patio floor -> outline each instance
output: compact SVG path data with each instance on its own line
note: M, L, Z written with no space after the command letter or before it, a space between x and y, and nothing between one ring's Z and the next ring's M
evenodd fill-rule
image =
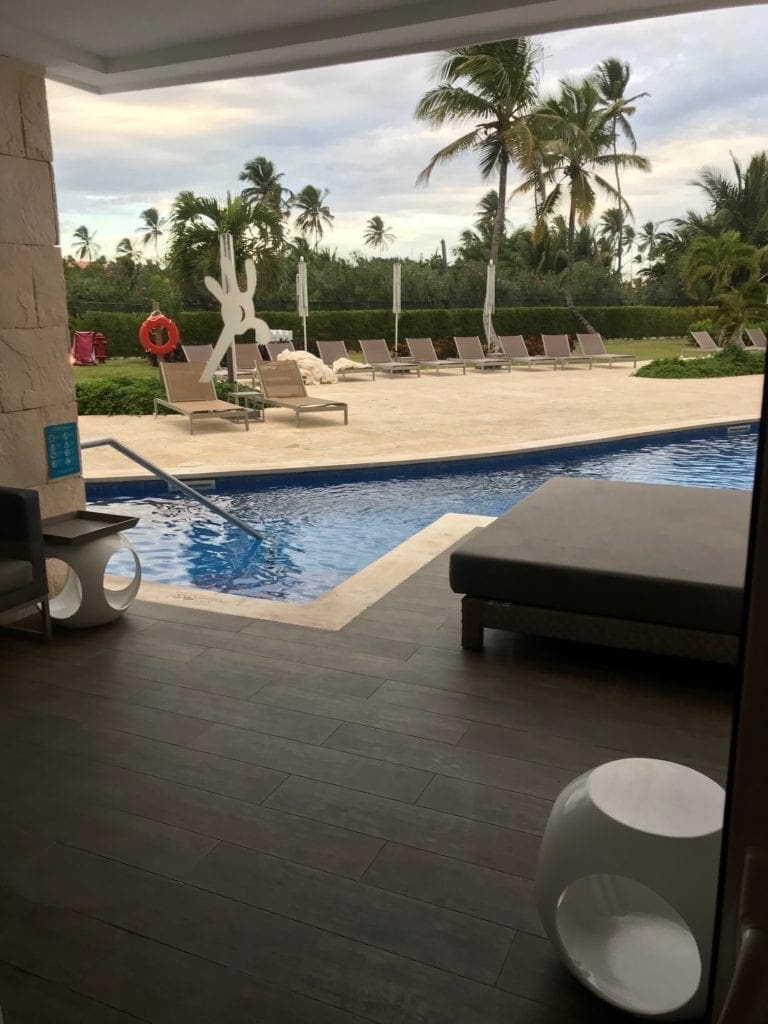
M3 826L0 837L0 997L6 1024L115 1024L137 1020L169 1024L331 1024L370 1021L386 1024L591 1024L628 1019L593 1000L556 964L538 922L531 891L538 844L552 800L569 780L592 765L623 755L654 755L691 764L722 781L726 758L731 679L727 670L491 633L485 654L463 654L458 644L458 598L448 590L444 553L338 633L145 603L111 626L79 634L58 632L52 645L0 638L0 753Z

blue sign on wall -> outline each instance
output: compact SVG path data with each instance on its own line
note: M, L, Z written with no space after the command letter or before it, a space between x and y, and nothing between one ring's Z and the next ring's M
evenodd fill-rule
M46 426L44 431L46 447L49 480L80 473L80 453L76 422L65 423Z

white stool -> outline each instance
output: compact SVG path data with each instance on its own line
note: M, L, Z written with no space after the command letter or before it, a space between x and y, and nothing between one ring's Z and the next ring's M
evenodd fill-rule
M78 545L46 543L46 556L65 562L68 567L66 579L60 592L50 600L50 614L54 622L65 627L82 628L105 624L118 618L130 605L138 592L141 580L141 570L138 556L129 541L119 533L111 533ZM126 585L118 589L105 588L105 572L108 562L115 553L126 549L133 556L134 574Z
M629 757L603 765L575 779L557 798L546 828L539 856L535 892L543 927L570 971L596 995L622 1010L656 1020L686 1020L704 1013L713 930L724 798L721 786L694 770L666 761Z

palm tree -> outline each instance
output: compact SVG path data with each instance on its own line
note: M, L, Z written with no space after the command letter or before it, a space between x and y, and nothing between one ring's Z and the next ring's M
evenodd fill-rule
M324 227L332 228L334 218L325 202L329 193L328 189L319 189L312 185L307 185L292 199L292 206L299 212L296 218L296 225L302 235L314 237L314 247L316 251L324 233Z
M150 207L140 213L141 222L137 230L143 233L141 237L141 241L143 248L153 242L155 251L155 263L159 263L159 239L164 233L162 229L167 223L166 218L160 217L157 208Z
M228 193L223 203L212 196L198 196L190 191L182 191L176 196L171 209L171 243L168 254L168 264L181 289L185 294L194 293L192 282L198 281L207 274L219 278L219 236L227 232L232 235L237 265L241 265L244 259L251 258L258 264L259 282L270 288L279 282L283 251L283 220L281 214L267 203L248 202L240 195L233 196Z
M490 235L481 234L471 229L466 229L460 233L458 245L453 250L454 255L459 259L466 262L478 262L487 263L489 256L489 241Z
M72 238L77 259L84 260L93 261L100 251L100 247L95 241L96 232L90 233L86 225L80 225L74 232Z
M765 259L765 252L742 240L738 232L733 230L724 232L718 236L696 235L689 244L682 258L680 266L681 275L689 295L693 298L701 298L701 285L708 286L711 295L715 297L758 278L760 272L761 260Z
M284 175L277 172L274 163L263 156L258 156L246 163L239 177L241 181L248 182L249 186L243 189L242 195L249 202L265 202L271 205L285 216L289 215L290 205L294 197L292 191L280 183Z
M663 233L658 231L659 226L665 222L661 221L658 222L648 221L642 225L637 233L636 241L638 253L645 256L648 268L649 268L656 258L658 254L659 245L663 237Z
M379 249L379 255L394 242L396 237L393 231L384 224L383 219L379 216L374 216L367 222L363 238L364 244Z
M632 225L625 225L623 231L623 242L628 255L629 273L630 284L633 284L633 253L637 240L637 233Z
M541 46L529 39L521 38L498 42L463 46L445 52L435 74L438 84L424 95L416 107L415 117L435 125L470 123L471 129L437 152L418 176L417 183L427 183L436 165L446 163L466 152L476 152L479 156L481 177L486 181L498 173L498 206L491 239L490 258L497 262L503 231L506 207L508 170L511 162L531 173L536 159L536 142L530 128L528 116L537 97L538 67L542 54Z
M709 202L709 209L704 216L691 211L676 225L708 233L717 233L724 230L737 230L744 240L760 247L768 244L768 152L764 151L752 156L745 172L738 160L731 154L736 180L732 180L719 170L708 167L701 168L698 178L691 183L703 191Z
M749 280L714 297L717 309L714 319L714 323L726 345L742 345L744 330L764 314L766 301L766 288L752 276Z
M533 114L534 134L543 141L545 156L541 176L551 188L541 205L537 232L541 237L546 229L546 222L562 203L567 209L567 242L564 290L567 306L589 331L594 330L575 306L573 298L573 271L576 255L577 223L585 227L594 211L598 190L616 203L619 198L616 188L598 172L617 166L650 171L650 161L634 153L614 152L610 109L605 107L593 81L589 78L580 83L562 82L560 94L545 101ZM518 191L533 191L539 187L539 174L531 173ZM625 211L629 210L626 200L621 198Z
M497 221L499 210L499 204L498 193L495 189L491 189L483 196L478 204L477 211L478 216L474 224L475 229L488 239L492 239L493 229ZM504 218L504 224L502 228L502 235L506 226L506 218Z
M616 258L616 270L620 273L620 248L624 240L624 227L622 211L619 207L611 207L603 212L600 219L600 238L606 243L611 254L611 262Z
M609 112L612 135L613 155L617 155L619 134L623 135L629 144L631 152L635 153L637 148L636 141L629 119L636 112L635 101L648 96L646 91L630 97L625 96L631 74L631 66L627 63L613 57L604 60L599 64L594 74L594 83ZM614 164L619 222L617 241L617 271L621 275L623 263L623 229L625 214L621 185L620 170L618 161Z
M129 237L125 237L118 242L116 249L118 257L128 258L131 262L136 264L140 263L141 255L139 251Z

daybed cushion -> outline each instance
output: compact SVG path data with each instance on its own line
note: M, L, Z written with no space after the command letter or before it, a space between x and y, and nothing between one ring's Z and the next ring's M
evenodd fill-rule
M459 547L450 559L450 584L455 592L481 598L537 607L732 634L739 632L747 551L751 492L564 478L553 478Z
M33 583L33 568L30 562L24 560L7 558L0 558L0 595L24 589Z

